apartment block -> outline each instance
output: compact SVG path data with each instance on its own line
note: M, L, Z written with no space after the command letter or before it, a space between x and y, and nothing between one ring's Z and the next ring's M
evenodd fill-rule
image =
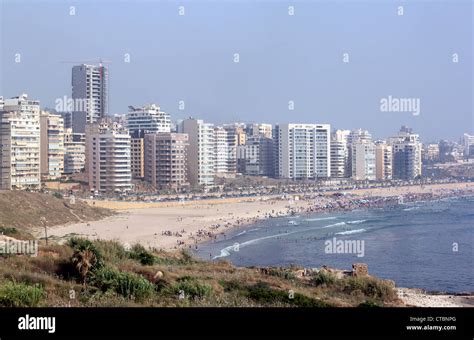
M155 189L162 190L178 190L190 186L187 177L187 150L189 146L188 135L180 133L155 133L155 134L145 134L145 180L151 184Z
M242 146L243 150L243 155L241 156L245 160L243 172L247 175L256 176L261 176L274 177L274 146L273 139L265 137L265 135L252 135L247 138L246 145Z
M422 172L422 163L421 159L422 147L418 134L414 134L411 129L403 126L397 135L389 138L393 151L393 179L399 179L410 180L421 176Z
M393 175L392 168L393 159L392 154L392 146L387 144L384 140L375 142L376 146L376 179L380 181L387 180L391 180Z
M137 130L133 133L130 133L131 137L131 164L132 178L137 179L143 179L145 174L144 163L144 144L145 144L144 140L145 134L143 130Z
M340 178L349 177L351 176L351 172L348 167L349 157L348 137L351 131L347 130L336 130L331 136L331 177Z
M108 194L121 193L132 189L131 178L131 138L127 130L120 125L109 120L104 119L98 123L86 125L86 170L88 174L89 184L90 190Z
M355 180L376 180L376 147L374 143L370 141L362 141L356 141L351 144L351 154L352 178Z
M40 103L36 100L30 100L25 93L19 96L9 99L4 99L0 96L0 142L2 146L0 152L0 189L6 190L19 189L39 189L41 185L41 169L40 142L41 138L40 129Z
M154 104L150 104L142 107L137 108L129 105L129 111L126 116L126 121L125 126L133 136L138 131L143 131L146 133L171 132L171 122L170 115L162 111L158 105Z
M331 169L330 160L330 124L277 124L275 131L275 139L277 154L275 163L277 176L281 178L304 179L329 178Z
M61 116L46 111L42 111L40 117L41 149L41 176L45 179L57 179L61 177L64 171L64 157L65 153L64 146L64 122Z
M188 160L187 171L187 178L191 186L201 185L202 186L211 186L214 184L215 168L215 133L213 124L206 123L202 120L198 120L193 118L182 120L178 125L178 132L188 134L189 138L189 147L187 155Z
M91 65L83 64L72 67L72 90L73 108L71 116L71 122L72 128L75 133L84 133L86 124L91 123L96 123L102 118L106 117L108 113L108 68L102 65Z
M70 174L79 173L83 171L85 167L85 134L79 133L74 133L70 127L69 129L65 129L64 138L64 174Z

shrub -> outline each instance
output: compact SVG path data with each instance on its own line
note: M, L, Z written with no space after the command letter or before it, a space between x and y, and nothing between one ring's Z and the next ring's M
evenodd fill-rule
M102 256L105 261L113 261L127 259L129 255L123 246L123 245L116 241L95 240L93 243L94 245Z
M130 251L129 256L133 259L138 261L143 265L153 265L155 262L155 258L153 254L146 250L143 246L139 244L135 244Z
M268 275L273 276L279 277L291 281L296 279L295 275L289 270L285 270L272 268L272 269L269 270Z
M75 252L85 251L86 250L91 251L94 255L96 259L94 267L91 269L101 268L104 264L103 256L102 254L92 241L88 240L89 239L79 238L74 237L68 240L68 246L72 248Z
M34 307L38 306L41 301L44 297L44 292L42 287L38 285L31 286L22 283L8 282L1 286L0 287L0 306L9 307Z
M327 287L333 286L336 282L336 278L333 274L323 270L321 270L313 276L310 281L311 284L315 286L321 286L323 285Z
M311 298L299 293L293 293L293 296L291 298L289 292L285 291L278 290L270 288L267 283L260 282L253 286L248 289L248 297L252 299L261 303L270 304L286 304L293 305L297 307L332 307L328 303L315 299Z
M14 235L18 234L18 230L16 228L10 227L0 227L0 234L7 235L7 236Z
M63 197L63 195L62 194L58 192L54 192L53 195L55 198L62 199Z
M183 264L191 264L195 262L196 262L193 257L191 253L185 249L182 249L181 252L181 256L180 263Z
M376 298L384 300L393 300L396 296L395 292L391 286L375 278L369 277L350 277L345 281L344 291L351 292L355 290L359 290L365 295L372 298Z
M212 292L212 288L210 285L199 283L196 278L189 276L185 276L178 279L178 283L174 285L174 293L179 294L182 290L184 293L186 298L202 298L208 296Z
M368 308L379 307L378 303L372 300L365 300L365 301L359 304L358 307Z
M111 290L127 298L143 299L151 296L154 292L155 288L153 284L141 276L133 273L123 272L111 267L104 267L95 271L90 282L104 292Z
M238 280L233 280L229 281L220 281L219 284L223 287L225 292L228 292L237 290L241 290L245 288Z

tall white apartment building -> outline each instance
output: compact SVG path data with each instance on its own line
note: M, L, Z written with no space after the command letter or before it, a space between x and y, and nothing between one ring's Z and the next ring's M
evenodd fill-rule
M46 179L56 179L60 178L64 171L64 122L61 116L46 111L42 111L40 117L41 145L41 176Z
M108 68L102 65L91 65L83 64L72 67L72 96L74 107L71 118L72 128L75 133L84 133L86 124L91 123L96 123L102 118L106 117L108 113Z
M84 170L85 164L85 134L78 133L74 133L70 127L69 129L65 129L64 138L64 174L71 174L78 173Z
M414 134L411 129L403 126L397 135L389 139L392 147L393 157L393 179L401 179L408 180L418 178L422 173L422 145L418 134Z
M236 161L237 135L221 126L219 126L214 128L215 136L215 171L217 176L231 176L235 175L236 171Z
M464 155L467 156L474 155L474 135L471 135L467 133L464 133L461 138L461 143L464 147Z
M129 106L129 111L126 116L126 122L125 127L129 130L130 134L134 134L138 131L143 131L146 133L152 133L165 132L169 133L171 130L171 122L170 115L165 112L161 111L159 106L155 104L150 104L142 107L136 108L132 106Z
M376 180L376 149L375 144L371 141L356 141L351 144L351 151L352 155L351 159L352 171L352 178L356 180Z
M325 178L330 177L331 166L330 163L330 124L278 124L275 128L275 146L276 150L275 169L276 175L281 178L301 179L314 178Z
M381 181L384 180L392 180L392 165L393 161L392 152L392 146L388 144L384 141L376 141L376 179Z
M214 184L216 155L215 142L215 133L213 124L206 123L202 120L198 120L193 118L189 118L180 122L177 127L178 133L186 133L189 137L189 145L187 157L188 159L187 173L187 178L191 186L201 185L204 186L210 186Z
M109 194L125 192L132 188L131 180L132 176L131 171L131 138L127 130L120 125L109 120L102 120L101 122L93 124L88 124L86 128L86 170L88 173L90 191L97 191Z
M341 178L345 177L349 177L351 175L348 166L349 157L348 138L350 131L348 130L336 130L331 136L331 177Z
M17 189L38 189L41 185L41 175L40 165L41 161L40 150L40 105L38 100L29 100L26 94L19 95L21 96L3 100L0 96L0 142L1 146L0 153L0 189L6 190Z

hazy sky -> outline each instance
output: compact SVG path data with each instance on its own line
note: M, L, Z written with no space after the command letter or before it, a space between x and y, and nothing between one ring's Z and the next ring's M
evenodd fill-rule
M25 92L45 106L54 107L55 99L71 95L71 64L61 61L84 61L100 58L109 60L110 88L109 113L126 113L128 105L138 106L153 102L172 115L173 120L190 116L216 123L238 121L280 123L288 122L329 123L335 128L348 129L363 127L379 138L394 134L402 124L409 125L427 141L445 138L457 140L463 132L474 133L472 52L473 36L473 5L471 0L422 1L188 1L44 1L0 0L1 42L0 48L1 68L0 95L11 97ZM397 98L419 98L421 107L420 115L415 116L408 112L380 112L380 99L390 96ZM179 6L184 6L185 16L179 16ZM349 63L343 63L343 53L348 53ZM185 110L179 110L179 100L184 100ZM288 101L294 101L294 111L288 109ZM288 15L288 8L294 5L294 15ZM124 62L126 52L130 54L130 63ZM239 53L239 63L234 62L234 53ZM75 15L70 15L70 6L75 6ZM402 16L398 14L400 4L404 6ZM17 52L22 58L18 64L15 59ZM458 55L458 63L453 62L453 53Z

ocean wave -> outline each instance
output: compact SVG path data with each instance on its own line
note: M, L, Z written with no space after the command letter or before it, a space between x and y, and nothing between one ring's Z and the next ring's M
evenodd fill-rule
M348 221L345 223L350 224L358 224L366 222L368 220L354 220L352 221Z
M310 222L316 221L329 220L333 220L337 218L338 217L325 217L321 218L309 218L304 220Z
M347 223L345 222L339 222L337 223L328 225L321 228L322 229L329 228L337 226L345 225Z
M245 230L241 232L236 235L237 236L238 236L242 235L246 233L246 230Z
M359 233L366 231L366 229L356 229L354 230L350 230L342 232L335 233L335 235L347 235Z
M408 211L417 210L421 207L417 206L412 207L403 209L403 211Z

